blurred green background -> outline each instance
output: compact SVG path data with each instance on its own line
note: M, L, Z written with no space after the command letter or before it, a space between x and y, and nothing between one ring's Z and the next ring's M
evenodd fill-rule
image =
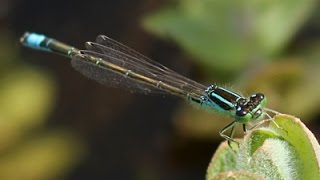
M73 1L51 0L47 1L33 0L0 0L0 167L0 179L105 179L109 178L130 179L203 179L210 159L217 146L222 140L217 132L232 120L193 107L177 98L169 96L145 96L120 89L108 88L87 79L72 69L68 59L55 55L35 51L22 47L18 40L25 30L46 34L82 49L85 41L93 41L98 34L104 34L129 46L182 74L206 85L215 83L245 95L263 91L268 97L268 107L280 112L294 115L302 119L319 139L320 125L319 119L320 95L320 5L318 0L251 1L217 0L170 0L165 1L147 0L132 1L128 0L88 1Z

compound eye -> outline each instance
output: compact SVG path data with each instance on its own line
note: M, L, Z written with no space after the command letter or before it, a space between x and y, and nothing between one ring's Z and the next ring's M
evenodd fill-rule
M250 100L252 101L256 101L254 102L258 101L262 101L264 98L265 97L264 94L260 93L256 93L256 94L251 95Z
M238 107L236 111L236 115L240 117L242 117L248 114L248 111L244 109L243 109L240 107Z

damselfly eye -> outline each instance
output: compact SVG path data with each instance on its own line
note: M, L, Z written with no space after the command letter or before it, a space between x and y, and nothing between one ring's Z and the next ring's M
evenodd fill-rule
M247 113L248 115L248 111L242 110L244 111L238 111L236 114L236 115L241 117L246 115Z
M265 96L263 96L265 95L261 93L257 93L252 95L251 94L250 101L257 102L259 102L263 100Z
M240 117L242 117L248 114L248 111L240 106L238 106L236 110L236 115Z

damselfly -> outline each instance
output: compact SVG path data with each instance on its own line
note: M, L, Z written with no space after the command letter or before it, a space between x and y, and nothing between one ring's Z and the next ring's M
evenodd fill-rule
M26 32L19 40L26 46L34 49L57 53L71 58L71 63L73 67L87 77L106 85L110 85L116 87L124 87L129 88L134 91L138 91L146 93L167 93L176 95L184 98L191 102L199 105L205 108L214 110L232 117L233 121L225 127L219 132L222 137L228 140L228 142L233 141L235 127L241 124L245 133L247 130L247 124L254 122L253 128L259 125L266 121L273 121L267 112L277 113L266 107L267 100L264 94L260 93L253 94L248 99L242 96L217 85L211 85L207 87L201 84L187 78L160 64L146 57L132 49L106 36L102 35L98 35L95 42L86 42L86 46L87 50L80 50L51 38L39 34ZM225 134L230 129L230 135ZM264 119L265 115L268 118Z

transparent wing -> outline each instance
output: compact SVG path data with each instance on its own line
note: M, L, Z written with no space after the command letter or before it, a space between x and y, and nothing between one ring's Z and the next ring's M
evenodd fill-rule
M107 86L114 87L126 88L132 92L136 92L145 94L154 93L165 93L165 91L159 89L153 86L146 83L141 82L137 82L136 79L126 77L125 73L117 72L107 67L103 66L97 64L98 61L107 62L103 59L106 59L104 55L90 51L83 50L85 51L81 51L82 54L77 55L73 57L71 63L74 68L85 76ZM123 65L124 62L120 59L108 58L106 61L119 66L119 65ZM97 58L96 60L92 61L88 61L89 56L93 56ZM150 77L154 75L148 72L144 73ZM139 70L135 68L134 72L139 72Z
M205 86L179 74L170 69L155 61L154 61L138 52L104 35L100 35L96 37L96 42L101 45L105 47L107 47L104 52L104 53L108 54L108 52L112 54L115 53L126 54L128 58L130 55L130 60L134 61L141 62L141 64L146 64L147 66L151 66L155 69L157 69L165 75L172 77L174 77L176 81L180 81L180 83L184 83L191 88L192 87L196 89L206 89L206 86Z
M126 87L134 91L146 93L158 93L169 92L164 88L160 89L156 86L149 83L144 83L128 76L127 72L136 73L159 82L167 84L184 92L186 96L199 97L204 94L206 87L177 73L166 67L146 57L124 45L103 35L97 37L96 43L92 42L87 42L86 45L87 50L81 51L82 55L74 56L72 62L73 67L88 77L106 85L117 87ZM97 61L99 61L112 64L123 68L123 72L116 72L107 66L97 65ZM95 57L95 60L87 61L89 57Z

